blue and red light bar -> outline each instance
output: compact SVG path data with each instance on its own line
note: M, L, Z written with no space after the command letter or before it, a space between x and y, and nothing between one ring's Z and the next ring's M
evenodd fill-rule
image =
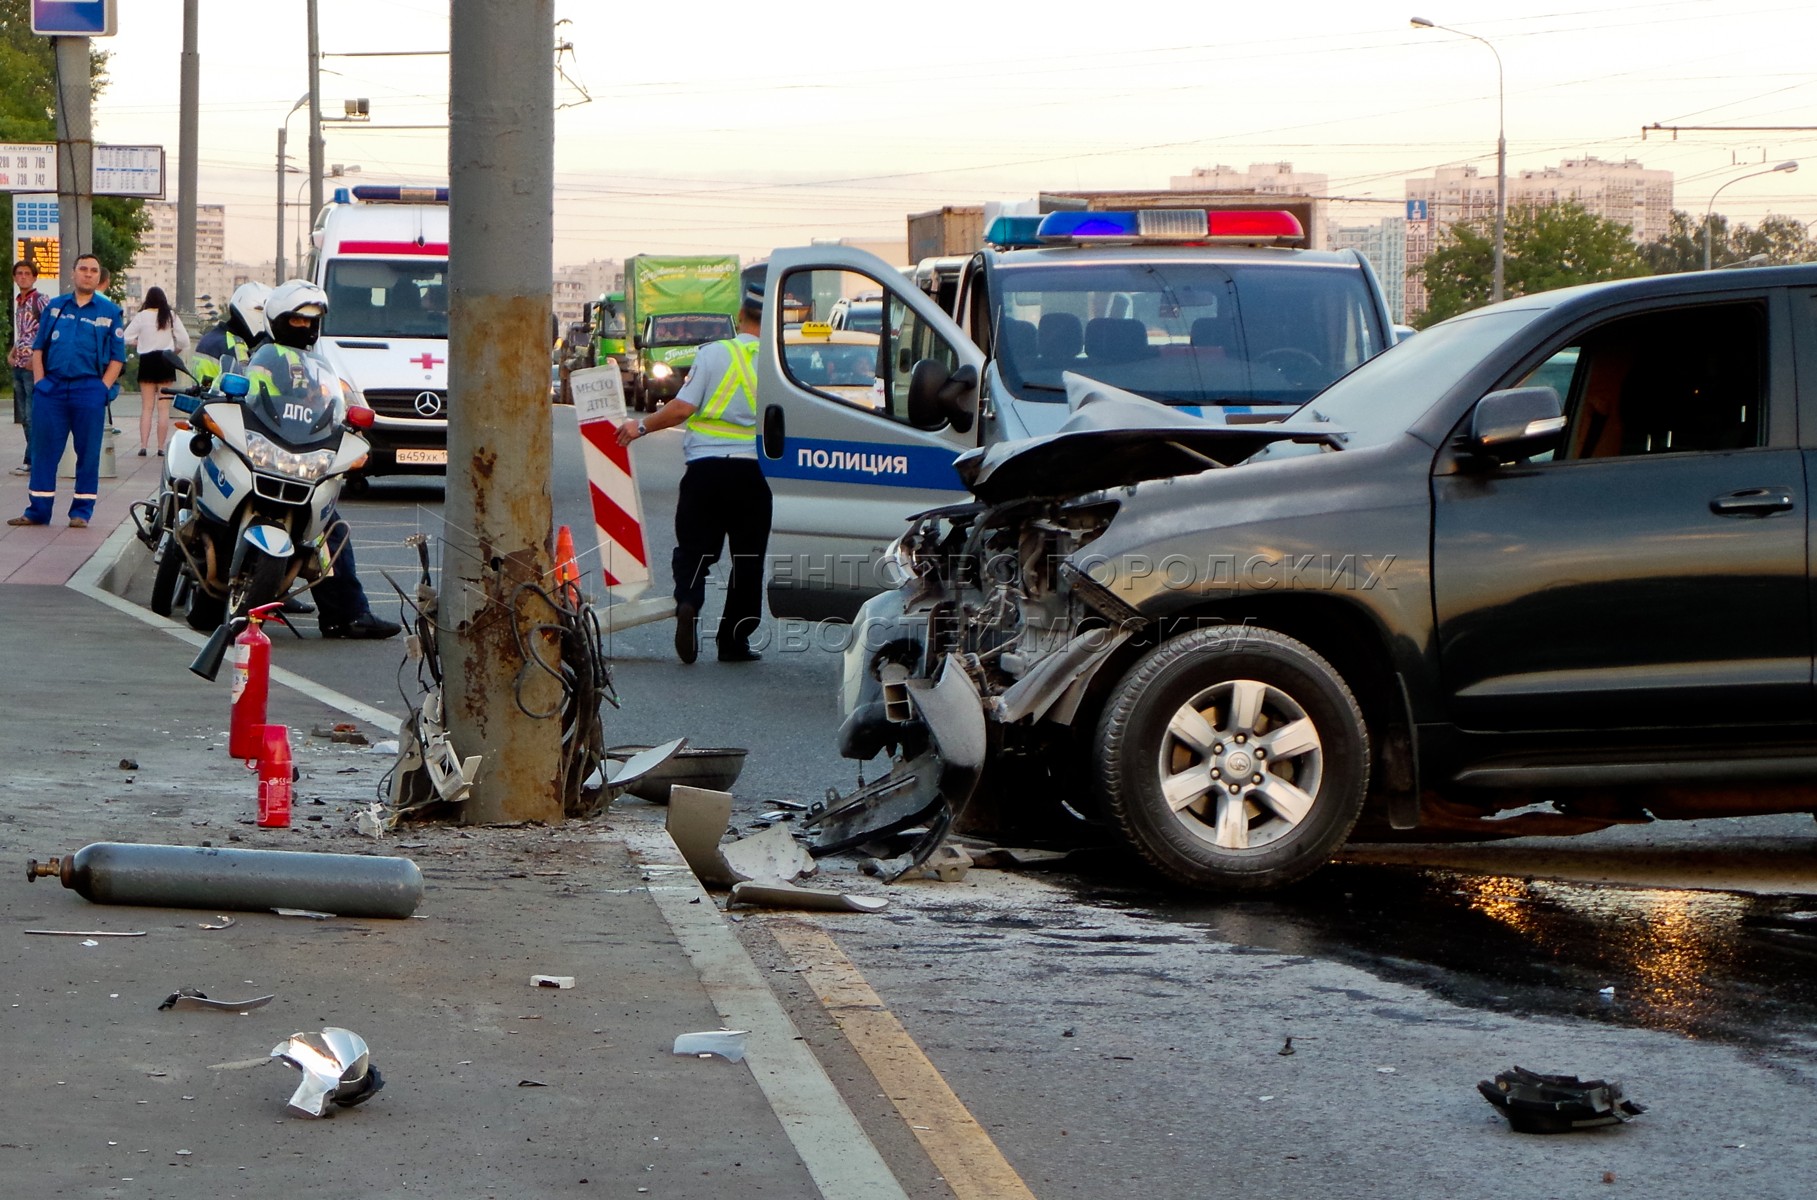
M449 189L443 186L373 185L359 185L350 189L351 198L372 203L407 203L424 204L449 202Z
M1041 218L1032 243L1048 245L1085 242L1266 244L1304 239L1303 225L1293 213L1284 210L1144 209L1102 212L1072 211L1051 213Z

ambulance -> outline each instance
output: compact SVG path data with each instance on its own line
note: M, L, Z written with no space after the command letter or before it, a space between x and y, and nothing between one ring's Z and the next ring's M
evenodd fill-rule
M318 347L376 416L367 435L373 451L362 475L445 474L447 460L448 260L449 223L447 187L363 186L339 189L319 213L312 234L314 252L311 277L327 294L329 308Z

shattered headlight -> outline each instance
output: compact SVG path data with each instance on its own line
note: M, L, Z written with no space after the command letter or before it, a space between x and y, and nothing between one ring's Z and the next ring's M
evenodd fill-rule
M908 546L905 535L896 539L886 547L876 564L877 581L889 590L899 588L912 581L917 576L915 552Z
M334 462L335 452L327 448L301 454L287 450L260 434L249 430L247 434L246 459L255 469L297 480L314 483L328 473Z

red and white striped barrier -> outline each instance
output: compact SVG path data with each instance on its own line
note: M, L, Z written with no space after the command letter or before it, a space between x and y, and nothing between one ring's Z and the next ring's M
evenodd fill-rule
M606 586L624 601L647 590L651 577L641 504L628 447L617 444L617 427L627 416L618 364L609 360L604 365L571 373L570 385L583 442L592 509L599 547L600 565Z

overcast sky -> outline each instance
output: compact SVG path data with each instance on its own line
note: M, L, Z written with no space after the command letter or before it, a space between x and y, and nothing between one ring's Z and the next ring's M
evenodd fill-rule
M1817 125L1817 4L1781 0L1636 3L1617 0L1449 0L1449 5L1353 0L1263 4L1170 0L1128 3L922 0L906 4L617 3L556 0L557 36L574 47L560 62L573 84L558 82L555 264L643 252L736 252L748 258L817 237L901 238L906 213L945 205L1030 197L1043 188L1156 188L1196 167L1282 161L1329 175L1340 222L1399 214L1405 177L1470 162L1492 178L1497 117L1496 60L1482 43L1407 23L1416 14L1488 39L1505 67L1509 174L1588 154L1674 171L1677 206L1701 216L1715 188L1757 166L1810 157L1805 171L1740 182L1722 194L1718 211L1752 222L1768 212L1817 221L1817 132L1640 134L1646 125ZM308 85L303 0L201 0L201 203L226 203L230 257L268 260L274 251L276 129ZM328 163L358 164L365 182L445 182L445 130L386 130L382 126L446 122L449 68L445 57L342 57L349 52L446 50L449 4L422 0L320 0L324 114L338 114L343 98L369 97L373 127L325 126ZM121 0L108 87L95 109L97 141L165 145L174 200L182 0ZM306 166L306 108L291 121L292 162Z

